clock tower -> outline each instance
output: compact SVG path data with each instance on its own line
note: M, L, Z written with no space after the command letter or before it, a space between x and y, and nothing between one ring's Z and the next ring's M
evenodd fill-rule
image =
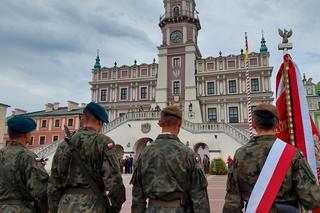
M162 108L166 107L168 105L176 105L181 107L184 111L184 119L197 123L203 122L199 102L197 99L196 94L195 61L201 57L201 56L197 43L198 32L201 28L201 26L197 14L195 0L164 0L165 13L161 16L159 25L162 33L162 44L158 47L159 51L159 63L156 93L156 104Z

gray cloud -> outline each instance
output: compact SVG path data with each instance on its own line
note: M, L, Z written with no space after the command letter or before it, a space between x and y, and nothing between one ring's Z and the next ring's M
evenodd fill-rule
M157 58L158 51L156 47L161 43L161 32L158 26L159 16L164 13L163 0L97 0L93 1L79 0L66 0L62 2L58 0L45 1L39 0L3 0L0 9L0 102L31 111L41 109L45 103L58 101L65 104L67 100L74 100L80 102L88 102L90 98L90 92L88 82L91 78L91 72L96 54L96 49L100 49L102 66L112 66L115 60L119 65L126 64L131 65L136 58L139 63L151 63L153 58ZM290 40L295 45L291 53L301 71L306 73L308 77L313 77L315 81L320 81L319 71L320 67L320 46L317 41L320 36L320 17L318 13L320 2L311 0L293 0L289 2L282 0L267 0L263 1L249 0L196 0L202 29L199 33L199 46L203 56L217 56L220 50L226 55L239 53L244 46L244 32L248 32L250 51L259 51L262 30L263 28L271 56L269 61L274 68L273 81L282 59L282 53L277 50L277 46L281 39L276 32L279 27L293 28L294 34Z

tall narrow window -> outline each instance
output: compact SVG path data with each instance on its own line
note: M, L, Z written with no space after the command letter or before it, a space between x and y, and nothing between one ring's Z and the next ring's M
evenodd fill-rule
M39 143L41 145L45 144L45 141L46 137L44 136L40 136Z
M60 137L56 135L54 136L53 137L53 141L57 141L59 138Z
M175 68L179 68L180 66L180 58L173 58L173 67Z
M255 78L256 79L251 79L251 91L256 92L254 91L259 91L259 79Z
M208 119L209 121L213 121L216 122L217 120L217 113L216 108L208 108Z
M60 121L61 120L57 119L55 121L55 127L60 127Z
M140 99L147 99L147 87L141 87L140 92Z
M68 125L69 127L73 126L73 119L68 119Z
M47 120L42 120L41 124L41 128L46 128L47 124Z
M105 89L101 89L100 92L100 101L107 101L107 90Z
M237 123L239 122L238 111L238 107L229 107L229 122L232 123Z
M120 93L120 99L123 100L127 100L127 88L121 88Z
M236 80L230 80L228 81L229 85L229 93L236 93Z
M29 142L29 145L33 145L34 141L34 137L32 135L31 138Z
M209 95L213 95L215 93L214 90L214 82L207 82L207 94Z
M180 94L180 81L174 81L173 84L173 94L175 95Z
M173 11L173 15L174 17L178 17L180 15L179 8L180 7L174 7Z

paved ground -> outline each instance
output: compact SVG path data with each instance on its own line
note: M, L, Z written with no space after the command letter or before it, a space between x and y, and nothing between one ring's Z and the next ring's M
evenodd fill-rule
M209 176L207 177L208 181L208 189L209 197L211 212L217 213L221 213L223 208L225 193L226 181L227 177L225 176ZM122 208L121 213L130 213L131 204L132 196L131 192L132 188L132 185L129 185L129 180L130 182L131 175L124 174L123 176L123 180L126 188L126 194L127 200L124 204Z

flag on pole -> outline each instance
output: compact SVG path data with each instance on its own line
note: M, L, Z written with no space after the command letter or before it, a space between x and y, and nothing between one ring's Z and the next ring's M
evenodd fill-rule
M247 101L248 119L249 129L249 133L251 139L253 136L252 116L251 101L251 88L250 83L249 66L249 58L248 41L247 32L245 32L245 55L246 73L246 85Z
M315 176L319 178L317 174L317 163L315 146L318 146L319 136L319 132L315 126L309 112L304 87L298 66L294 63L289 54L284 55L284 61L278 72L276 80L276 105L279 110L279 125L277 129L277 137L288 143L292 144L302 151L308 162Z

